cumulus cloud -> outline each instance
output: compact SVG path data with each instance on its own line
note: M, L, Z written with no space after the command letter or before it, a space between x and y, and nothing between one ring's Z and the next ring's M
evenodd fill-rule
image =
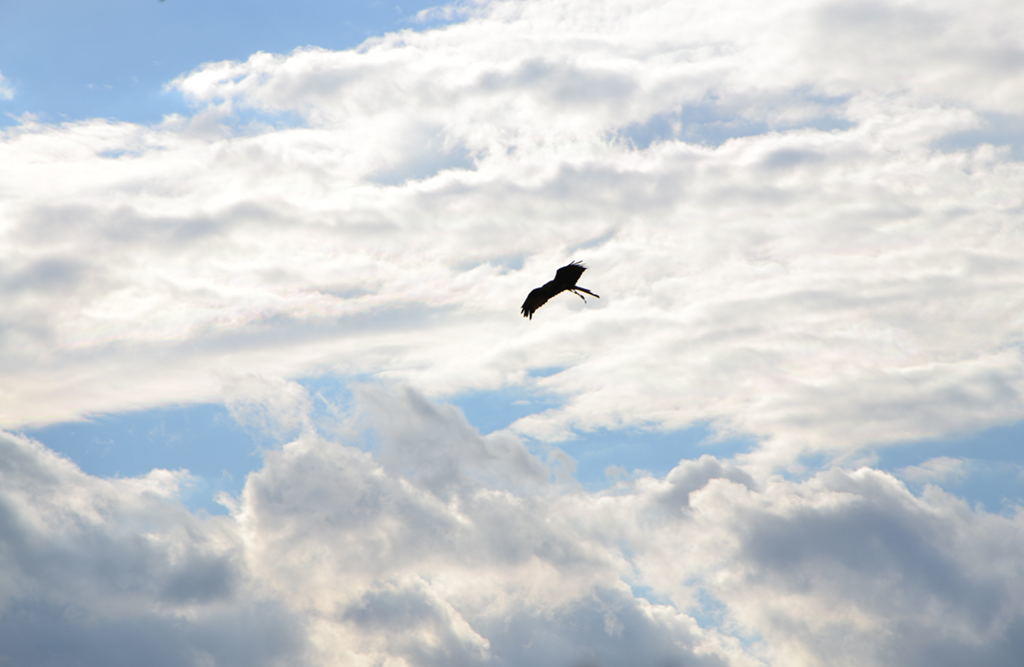
M839 664L953 664L976 659L981 664L1011 664L1020 647L1015 635L1022 610L1006 596L1001 571L1007 553L994 535L970 528L975 521L984 526L992 518L1009 530L1011 543L1020 538L1019 521L972 514L960 500L942 494L915 500L889 476L863 469L855 473L829 472L803 485L782 485L737 512L743 516L730 534L739 537L737 556L749 566L743 574L731 579L718 593L731 599L739 617L751 620L767 644L789 644L809 664L829 663L829 653L840 653ZM800 664L776 653L773 663ZM990 557L1000 564L990 569L985 561Z
M701 666L1015 664L1021 650L1024 526L1019 515L988 514L932 487L915 496L895 478L881 471L830 469L801 481L761 475L709 456L682 462L665 476L640 475L597 493L559 479L512 440L499 447L467 426L458 411L401 388L366 387L349 416L364 429L347 443L326 439L312 428L274 452L269 450L227 517L196 517L174 500L183 474L157 470L142 478L107 480L92 478L30 440L10 434L0 439L0 525L4 580L0 603L2 655L15 664L133 664L144 657L159 664L458 665L612 665L624 663ZM426 473L396 462L421 459L426 449L437 462ZM375 421L383 408L400 423L397 427Z
M302 625L280 602L264 597L247 584L240 566L242 551L236 529L220 518L199 518L190 514L176 499L177 488L188 479L183 472L155 470L140 478L100 479L84 474L74 465L26 438L0 433L0 543L0 568L4 575L0 590L0 658L12 664L77 665L290 664L301 655Z

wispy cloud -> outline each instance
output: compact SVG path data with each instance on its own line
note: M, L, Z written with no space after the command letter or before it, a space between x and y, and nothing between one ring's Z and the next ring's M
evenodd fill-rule
M989 11L968 11L953 3L899 9L793 0L766 8L744 2L714 3L603 3L601 9L555 0L533 3L482 3L461 23L429 31L388 34L349 51L307 49L202 65L171 84L196 105L194 114L150 127L106 121L45 125L27 122L4 132L4 237L17 251L3 266L0 285L20 285L5 314L1 356L8 382L0 420L11 426L173 401L219 399L236 378L252 373L286 378L323 372L376 375L410 383L432 395L519 384L561 395L564 406L517 422L517 432L555 440L579 429L647 423L672 429L699 420L760 437L767 463L785 463L807 450L830 451L985 426L1024 417L1024 378L1015 348L1021 327L1020 163L1008 147L1019 135L970 135L996 113L1013 117L1022 75L1005 67L1014 52L1018 4L989 0ZM564 261L580 256L592 266L588 278L603 299L588 305L556 301L541 320L523 323L515 313L524 294ZM71 291L24 283L44 266L73 265L83 278ZM259 120L283 113L302 120L280 128ZM528 373L541 366L565 369L543 378Z
M12 100L15 95L15 90L12 84L6 79L2 73L0 73L0 100Z
M898 471L903 478L916 482L940 483L959 480L967 474L967 461L958 458L942 456L929 459L917 465L904 467Z

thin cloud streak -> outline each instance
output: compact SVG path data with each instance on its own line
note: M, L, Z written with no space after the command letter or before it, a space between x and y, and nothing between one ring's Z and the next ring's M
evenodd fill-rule
M15 90L12 84L6 79L2 73L0 73L0 100L6 100L8 101L14 99L15 95Z

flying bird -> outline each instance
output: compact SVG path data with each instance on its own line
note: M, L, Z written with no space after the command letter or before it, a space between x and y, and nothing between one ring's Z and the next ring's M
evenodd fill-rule
M599 295L575 284L586 268L582 263L574 261L569 264L560 268L556 272L554 279L531 291L524 302L521 308L523 316L532 319L534 312L550 299L563 291L568 291L575 294L585 301L587 301L580 291L600 299Z

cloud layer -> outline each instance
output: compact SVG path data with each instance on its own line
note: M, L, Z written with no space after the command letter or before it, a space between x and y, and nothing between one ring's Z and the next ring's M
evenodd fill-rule
M465 21L436 29L387 35L347 52L312 49L204 65L169 84L196 105L195 114L148 127L103 120L53 126L24 122L3 134L3 238L10 251L0 281L6 302L0 360L6 378L0 420L10 426L183 400L217 400L239 375L371 374L404 381L434 395L518 385L559 396L564 405L514 425L521 434L558 439L577 429L644 424L673 428L698 420L761 437L780 461L804 452L934 436L1024 417L1020 356L1022 169L1013 119L1022 89L1019 3L991 0L983 12L954 3L838 3L797 0L755 8L748 3L607 2L596 8L565 1L486 3L465 8ZM524 294L574 256L593 266L584 282L604 296L591 304L553 301L535 322L520 322L515 311ZM531 369L565 369L539 379Z
M0 135L0 426L11 428L178 402L223 401L238 421L286 444L268 451L225 517L192 514L177 499L190 474L158 469L138 478L96 479L24 436L0 431L0 658L14 664L493 665L1016 665L1024 649L1024 525L1017 509L991 514L928 484L967 476L970 460L941 455L900 470L915 492L892 475L863 465L866 447L953 434L1024 418L1024 371L1021 362L1024 175L1022 5L1015 0L850 3L813 0L698 2L538 0L470 3L427 14L460 22L382 36L344 53L312 48L196 66L167 85L195 108L151 127L104 119L50 126L26 118ZM737 458L685 460L664 476L624 472L603 492L581 489L559 450L542 460L535 444L599 428L681 428L697 422L757 438L758 451ZM551 408L484 435L437 398L506 387L548 395ZM517 311L524 295L571 258L589 263L583 282L600 300L555 299L528 322ZM323 375L356 379L353 405L320 407L293 379ZM796 473L808 454L825 463L815 474Z
M324 438L311 429L268 455L225 517L198 517L184 510L174 498L183 474L157 470L142 478L103 480L90 477L35 443L9 434L0 439L0 535L5 586L0 597L0 654L14 664L133 664L143 659L161 664L454 665L908 665L1017 664L1024 621L1024 574L1018 557L1024 543L1022 516L1000 516L975 509L933 487L914 497L897 479L873 469L832 469L803 480L757 477L710 456L682 462L664 477L634 476L603 492L587 492L559 476L508 434L478 435L457 410L430 402L414 392L369 385L357 390L350 416L367 434L346 444Z

